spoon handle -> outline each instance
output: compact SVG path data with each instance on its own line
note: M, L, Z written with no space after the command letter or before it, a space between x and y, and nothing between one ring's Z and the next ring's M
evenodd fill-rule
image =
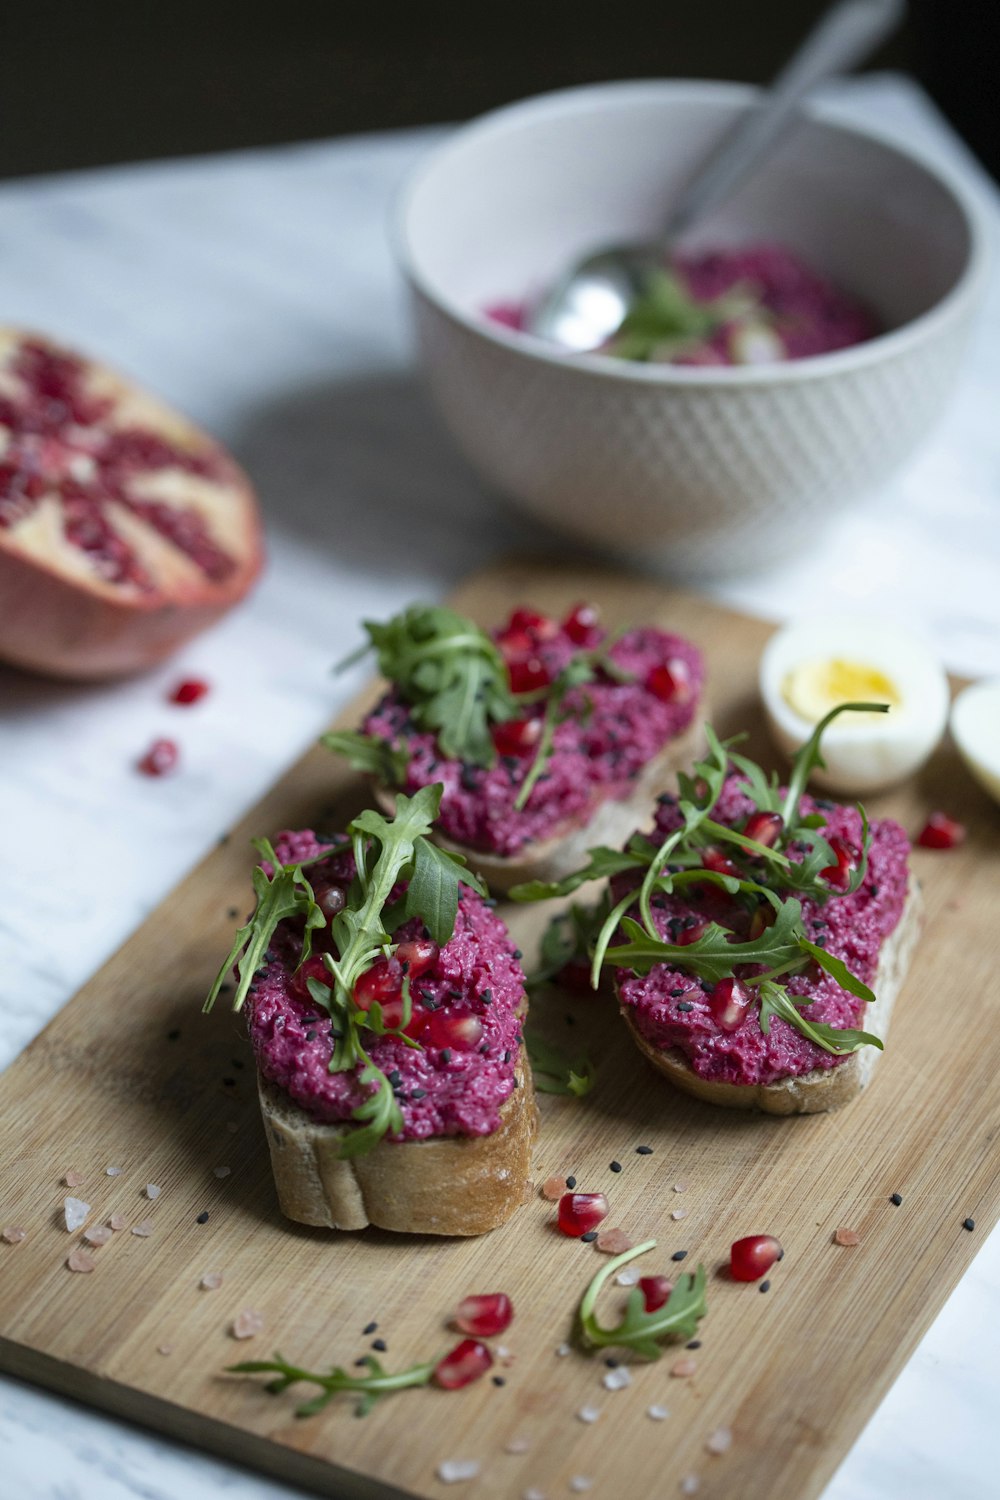
M899 25L905 11L905 0L840 0L825 13L777 77L756 108L735 123L676 200L667 225L666 238L671 240L696 218L726 197L760 160L797 111L800 101L819 83L858 64Z

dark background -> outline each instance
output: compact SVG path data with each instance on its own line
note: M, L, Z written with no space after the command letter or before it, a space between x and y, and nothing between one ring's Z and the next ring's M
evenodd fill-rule
M552 0L508 0L502 7L487 3L319 3L273 0L257 13L252 6L183 0L31 0L16 6L7 1L0 31L0 177L462 119L504 102L545 89L616 77L691 76L767 80L825 5L825 0L623 0L598 6ZM905 69L918 78L993 173L1000 174L1000 0L911 0L908 23L870 65Z

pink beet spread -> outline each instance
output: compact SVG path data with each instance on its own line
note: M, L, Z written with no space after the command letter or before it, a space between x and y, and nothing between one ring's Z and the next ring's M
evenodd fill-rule
M710 986L682 970L658 964L645 978L630 974L618 982L619 1000L644 1038L658 1050L680 1049L700 1078L735 1084L767 1084L781 1078L834 1067L844 1060L822 1050L782 1019L772 1017L768 1036L761 1032L756 1007L736 1032L725 1034L714 1022L707 1005ZM809 899L802 900L805 929L812 941L843 960L862 981L872 985L881 947L901 919L908 881L908 839L898 824L887 819L873 822L867 877L858 891L848 897L832 894L825 904ZM840 1028L863 1027L863 1004L825 974L814 980L799 974L789 986L794 993L815 996L806 1018ZM724 925L737 927L733 907L720 889L699 902L666 896L654 911L657 928L668 941L670 919L698 916L716 917ZM838 836L861 848L861 821L856 808L817 802L803 795L801 813L823 812L827 819L824 837ZM753 809L738 775L730 775L712 817L721 823L738 824ZM675 804L665 801L659 809L656 827L661 838L679 823ZM620 898L628 885L620 877L613 883Z
M400 1141L452 1135L475 1136L493 1133L500 1125L500 1108L516 1087L514 1071L520 1040L525 981L516 950L504 924L477 894L462 886L454 934L431 969L414 983L414 1002L478 1016L483 1026L483 1038L474 1052L425 1046L415 1049L394 1038L366 1033L366 1049L376 1065L390 1078L405 1121ZM302 934L283 922L272 943L273 960L256 977L247 1010L251 1038L261 1072L290 1095L315 1121L344 1122L372 1089L358 1083L355 1072L330 1073L330 1017L297 983L294 975ZM274 844L282 863L309 858L324 845L311 830L280 833ZM349 884L355 870L351 853L339 853L309 869L311 880ZM397 941L424 935L423 923L414 919L396 932Z
M690 725L698 706L705 674L700 652L686 639L652 627L628 631L611 649L611 658L633 680L619 683L605 676L568 694L565 703L570 715L555 731L554 752L522 811L513 807L532 756L502 756L489 770L441 758L433 734L415 731L405 703L394 691L385 696L364 723L365 732L405 746L410 756L404 790L410 795L422 786L442 781L444 788L438 825L449 839L465 846L510 858L529 843L544 840L587 821L598 803L609 798L625 798L644 765ZM684 690L667 703L646 688L646 680L655 666L682 662L675 675L685 678ZM538 644L537 651L554 676L580 648L561 629L550 639ZM525 709L525 717L543 717L544 704ZM598 630L592 645L604 637Z

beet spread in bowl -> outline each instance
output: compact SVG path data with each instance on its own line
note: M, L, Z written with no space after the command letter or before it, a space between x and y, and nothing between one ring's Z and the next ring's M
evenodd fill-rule
M499 1129L501 1107L514 1091L525 990L524 975L505 925L476 893L462 885L453 936L412 986L417 1049L394 1037L370 1035L366 1051L389 1080L403 1116L403 1132L389 1139L407 1141L439 1136L484 1136ZM286 921L276 931L271 946L272 958L257 976L247 1006L249 1032L260 1072L287 1093L313 1119L322 1123L351 1122L353 1110L375 1090L358 1082L356 1071L330 1073L331 1017L311 1000L301 975L295 976L303 934ZM310 859L326 843L309 830L279 834L274 849L283 864ZM324 885L348 886L355 871L351 854L339 852L309 868L314 889ZM400 942L424 936L423 923L414 918L393 935Z

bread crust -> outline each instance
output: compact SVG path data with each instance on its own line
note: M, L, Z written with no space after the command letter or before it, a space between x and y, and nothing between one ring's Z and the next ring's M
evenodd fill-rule
M338 1156L342 1140L356 1125L316 1123L281 1089L258 1073L258 1090L280 1207L285 1216L300 1223L343 1230L359 1230L371 1225L398 1232L452 1236L475 1236L501 1226L525 1200L538 1119L531 1072L522 1044L514 1063L517 1086L501 1107L499 1129L484 1137L448 1136L405 1142L382 1141L369 1154L344 1160Z
M776 1115L815 1113L838 1109L856 1097L868 1083L881 1052L867 1045L836 1066L765 1084L737 1084L702 1079L679 1048L662 1051L652 1046L638 1031L625 1006L619 1007L633 1040L647 1060L679 1088L700 1099L726 1108L753 1109ZM885 1041L894 1002L902 986L921 931L923 915L923 902L918 882L911 876L903 911L896 927L883 944L873 986L877 1002L865 1006L858 1025Z
M596 805L589 821L523 847L515 856L502 856L456 843L435 830L432 836L441 847L464 856L470 868L486 880L493 892L506 893L515 885L532 880L558 881L586 864L587 851L594 846L621 847L635 830L646 825L658 794L677 789L677 772L688 767L705 748L704 723L710 714L704 704L691 724L645 765L625 798L606 798ZM394 811L396 791L377 783L372 787L376 799L384 811Z

